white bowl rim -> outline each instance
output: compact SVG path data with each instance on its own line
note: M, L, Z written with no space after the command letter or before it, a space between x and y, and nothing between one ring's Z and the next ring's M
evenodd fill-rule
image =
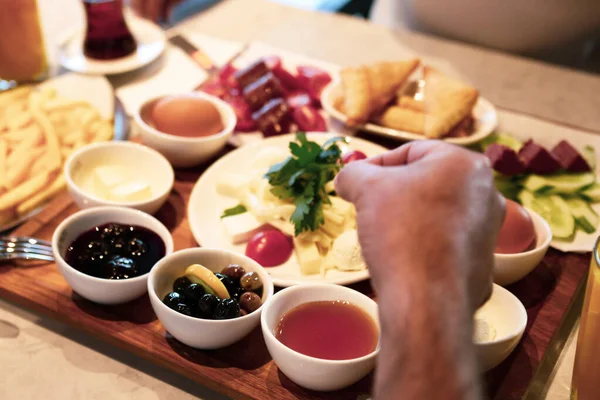
M354 364L375 357L379 353L380 347L380 340L381 330L380 326L377 327L379 335L377 346L373 351L361 357L343 360L332 360L309 356L292 349L284 344L276 338L272 331L267 325L266 320L269 307L276 302L278 298L292 293L296 291L309 290L317 288L326 288L337 287L344 291L351 291L371 301L378 309L378 305L375 301L359 291L344 286L328 283L305 283L284 288L273 295L261 316L261 327L263 327L263 333L265 332L281 346L296 356L303 360L311 362L316 362L341 366ZM363 312L367 313L373 319L372 315L363 309ZM354 304L355 307L360 307Z
M58 225L53 234L52 239L52 247L60 262L76 274L76 276L91 280L93 282L100 282L105 284L122 285L130 284L132 282L141 281L147 279L153 268L163 259L172 254L174 245L172 235L163 223L153 216L142 211L125 207L111 206L100 206L80 210L66 218ZM165 255L156 263L150 269L147 273L136 277L120 280L99 278L84 273L76 269L66 262L60 251L58 244L59 233L65 231L67 227L75 221L83 216L91 214L101 214L105 212L110 213L116 211L132 214L136 214L144 218L156 221L160 227L164 229L167 234L166 236L151 229L150 230L157 234L165 244Z
M535 246L533 249L518 253L494 253L494 257L500 257L508 259L514 258L518 258L528 256L540 250L541 249L548 248L553 238L552 232L550 227L547 221L540 215L536 212L526 207L522 207L534 218L538 218L546 234L545 240L540 244Z
M68 186L74 190L81 196L102 204L108 206L122 206L134 208L139 208L156 201L166 194L167 195L172 190L175 180L175 173L169 161L159 152L147 146L135 142L125 141L109 141L95 143L81 147L71 154L65 163L63 171ZM167 189L156 194L147 200L124 202L117 202L104 199L95 195L94 193L84 190L72 179L71 174L72 165L75 160L83 156L86 152L101 148L110 148L112 147L128 147L134 151L143 151L158 159L170 173L168 179Z
M184 93L174 93L152 97L141 104L134 114L135 121L149 133L165 140L169 140L180 144L201 143L209 142L231 135L234 130L237 123L237 117L232 106L223 100L210 94L198 91ZM216 105L221 110L225 110L227 122L223 130L213 135L196 137L185 137L173 135L160 131L147 123L141 116L141 110L148 104L163 98L178 95L183 95L197 97L207 100Z
M519 329L507 335L488 341L480 342L474 344L477 346L483 346L497 344L506 342L511 340L523 334L527 326L528 320L528 316L527 311L525 307L521 301L511 292L507 289L499 285L494 283L494 291L497 290L505 292L510 297L512 302L517 306L515 309L518 309L520 313L524 316L523 323L519 325Z
M169 257L173 257L176 255L191 253L195 253L199 251L205 252L203 251L218 252L228 254L233 254L237 256L241 256L250 260L262 269L262 271L267 278L268 286L266 296L263 292L265 299L257 310L240 317L221 320L214 320L198 318L181 314L165 305L156 292L154 285L154 277L158 272L151 274L148 280L148 291L149 295L157 299L160 304L159 306L168 312L188 320L199 321L210 324L219 325L217 324L231 323L234 321L240 321L249 317L258 312L262 312L266 304L274 295L274 286L271 278L267 271L259 264L245 255L224 249L201 247L194 247L176 251L164 257L156 263L149 273L151 273L156 267L156 271L158 271L162 265L167 263ZM264 277L260 277L263 279L263 288L266 288Z

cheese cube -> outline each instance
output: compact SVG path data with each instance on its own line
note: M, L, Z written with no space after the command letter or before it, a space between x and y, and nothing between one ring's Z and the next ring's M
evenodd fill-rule
M230 238L233 244L237 244L246 242L257 233L266 228L266 225L257 220L253 214L249 212L243 213L223 218L222 222L226 232Z
M323 260L315 243L305 241L294 238L294 243L297 257L300 268L302 274L307 275L317 274L321 272L321 265Z
M237 198L242 191L247 190L247 186L249 185L249 179L245 176L241 174L236 174L228 173L223 175L216 185L217 192L221 195L231 197Z

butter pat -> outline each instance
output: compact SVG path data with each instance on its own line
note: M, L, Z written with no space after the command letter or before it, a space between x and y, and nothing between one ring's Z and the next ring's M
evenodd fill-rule
M109 196L109 200L117 202L128 202L143 201L149 199L152 195L151 189L148 184L141 182L130 182L117 186L110 190Z
M108 199L111 189L127 181L127 174L123 167L110 165L95 168L94 173L94 190L98 196Z

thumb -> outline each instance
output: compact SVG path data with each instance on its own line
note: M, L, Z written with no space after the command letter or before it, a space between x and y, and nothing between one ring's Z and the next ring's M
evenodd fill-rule
M362 161L355 161L344 166L337 175L334 182L335 184L336 194L349 202L356 203L361 195L375 180L379 179L380 173L382 169L378 166L372 164L366 160Z

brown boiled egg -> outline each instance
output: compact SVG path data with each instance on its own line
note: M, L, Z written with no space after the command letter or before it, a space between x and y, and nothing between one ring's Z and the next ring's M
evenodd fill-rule
M495 253L506 254L513 254L527 251L535 247L536 237L536 233L532 219L528 212L519 204L506 198L506 211L505 218L498 237Z
M185 137L200 137L213 135L223 131L224 125L222 117L216 106L209 100L190 94L182 94L164 97L155 104L152 110L152 123L155 129L168 134Z

